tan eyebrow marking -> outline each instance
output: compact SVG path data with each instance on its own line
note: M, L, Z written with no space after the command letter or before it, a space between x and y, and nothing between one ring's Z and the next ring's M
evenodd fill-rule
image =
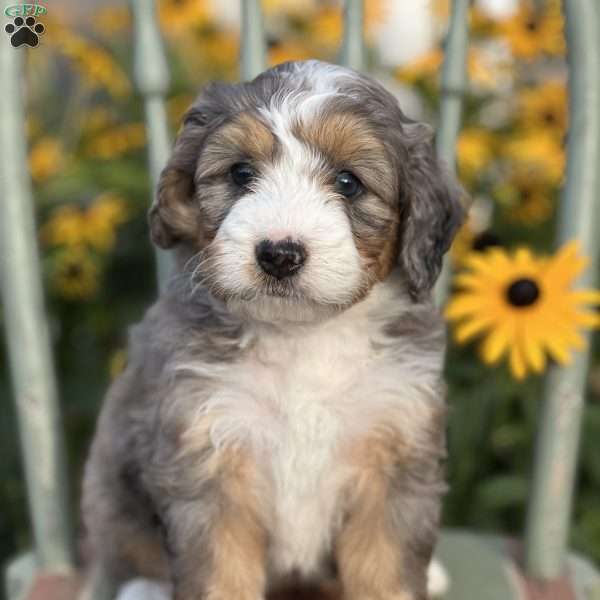
M390 161L384 146L365 120L349 111L317 116L308 123L297 123L292 131L297 138L320 151L334 165L340 168L349 168L361 179L366 186L374 190L387 200L393 198L395 187L395 174L390 172Z
M203 179L221 175L226 172L234 162L249 160L256 162L270 162L274 159L277 148L277 141L273 134L266 125L253 115L247 112L236 115L231 121L226 123L210 136L200 154L198 169L198 176Z

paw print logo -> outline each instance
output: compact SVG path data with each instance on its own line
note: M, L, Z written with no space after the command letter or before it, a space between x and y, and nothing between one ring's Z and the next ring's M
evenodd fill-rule
M39 22L32 16L30 16L24 19L18 15L13 21L5 26L6 33L11 36L10 40L13 47L17 48L24 45L35 47L39 44L39 38L45 31L45 26Z

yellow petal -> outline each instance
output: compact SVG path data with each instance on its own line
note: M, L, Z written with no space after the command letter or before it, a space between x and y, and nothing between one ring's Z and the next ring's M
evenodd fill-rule
M464 317L474 312L477 313L481 311L481 301L480 297L470 294L458 294L449 303L445 310L445 317L451 320L456 320Z
M593 328L597 326L600 321L600 314L598 314L586 311L579 311L572 317L574 322L583 327L589 328Z
M492 260L496 263L498 267L505 270L511 268L511 262L504 249L493 247L488 250L488 254Z
M593 305L600 305L600 291L596 290L590 290L582 289L580 290L575 290L569 293L568 296L573 302L577 303Z
M479 252L472 252L466 256L464 262L467 267L474 271L479 271L485 273L488 269L488 262L485 255Z
M526 363L519 344L516 343L511 346L510 353L510 368L512 373L516 379L521 380L524 378L527 373Z
M548 336L545 341L545 345L553 359L563 366L571 363L571 356L568 350L567 344L565 342L561 337L555 335L553 336Z
M581 244L579 240L575 239L564 244L557 252L553 260L556 262L570 261L574 258L580 255L581 251Z
M574 281L577 277L585 268L589 261L585 256L580 255L580 246L578 241L573 241L564 245L548 262L545 269L545 279L558 287L567 285Z
M488 364L492 364L498 361L505 352L511 340L512 334L512 323L504 321L506 322L501 323L493 330L490 333L483 343L481 348L482 358Z
M584 338L583 338L581 334L575 331L572 331L566 334L567 340L574 349L580 351L586 348L586 342Z
M493 323L494 319L491 315L484 315L480 317L475 318L460 325L457 325L455 332L455 338L458 343L464 343L473 338L487 328Z
M515 264L521 267L531 267L534 260L530 250L524 247L521 247L516 250L514 257Z
M489 286L489 282L486 278L476 274L470 273L462 273L455 276L453 280L454 285L459 288L463 288L470 291L470 290L477 291L486 289L487 286Z
M532 327L525 326L521 331L522 341L521 347L526 361L532 368L535 373L540 373L544 370L546 362L540 339L536 337Z

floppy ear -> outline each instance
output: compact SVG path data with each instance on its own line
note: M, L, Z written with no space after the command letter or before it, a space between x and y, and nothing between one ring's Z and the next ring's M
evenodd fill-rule
M465 218L466 210L461 201L465 197L462 189L437 158L432 140L431 128L423 124L405 124L405 132L409 137L406 177L401 201L400 262L404 269L408 283L410 295L416 300L424 298L431 290L440 272L444 254L449 248L456 232Z
M155 198L148 215L152 241L160 247L166 249L181 241L190 240L199 235L199 212L194 200L195 193L194 178L198 157L209 127L210 117L200 106L193 106L185 116L183 126L176 140L172 154L160 177Z

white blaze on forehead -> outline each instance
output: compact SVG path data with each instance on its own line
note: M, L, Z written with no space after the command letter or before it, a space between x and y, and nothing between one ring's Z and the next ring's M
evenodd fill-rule
M310 85L311 90L315 93L321 93L338 89L339 83L344 79L352 79L358 77L355 72L340 66L315 60L308 60L294 63L294 69L293 74L298 75L306 80Z
M293 119L305 123L311 119L317 117L319 108L326 101L334 97L348 95L340 89L342 84L357 78L358 74L346 68L315 60L293 63L293 69L288 76L292 79L289 90L276 94L272 99L268 107L259 109L263 115L272 125L277 133L288 127Z

